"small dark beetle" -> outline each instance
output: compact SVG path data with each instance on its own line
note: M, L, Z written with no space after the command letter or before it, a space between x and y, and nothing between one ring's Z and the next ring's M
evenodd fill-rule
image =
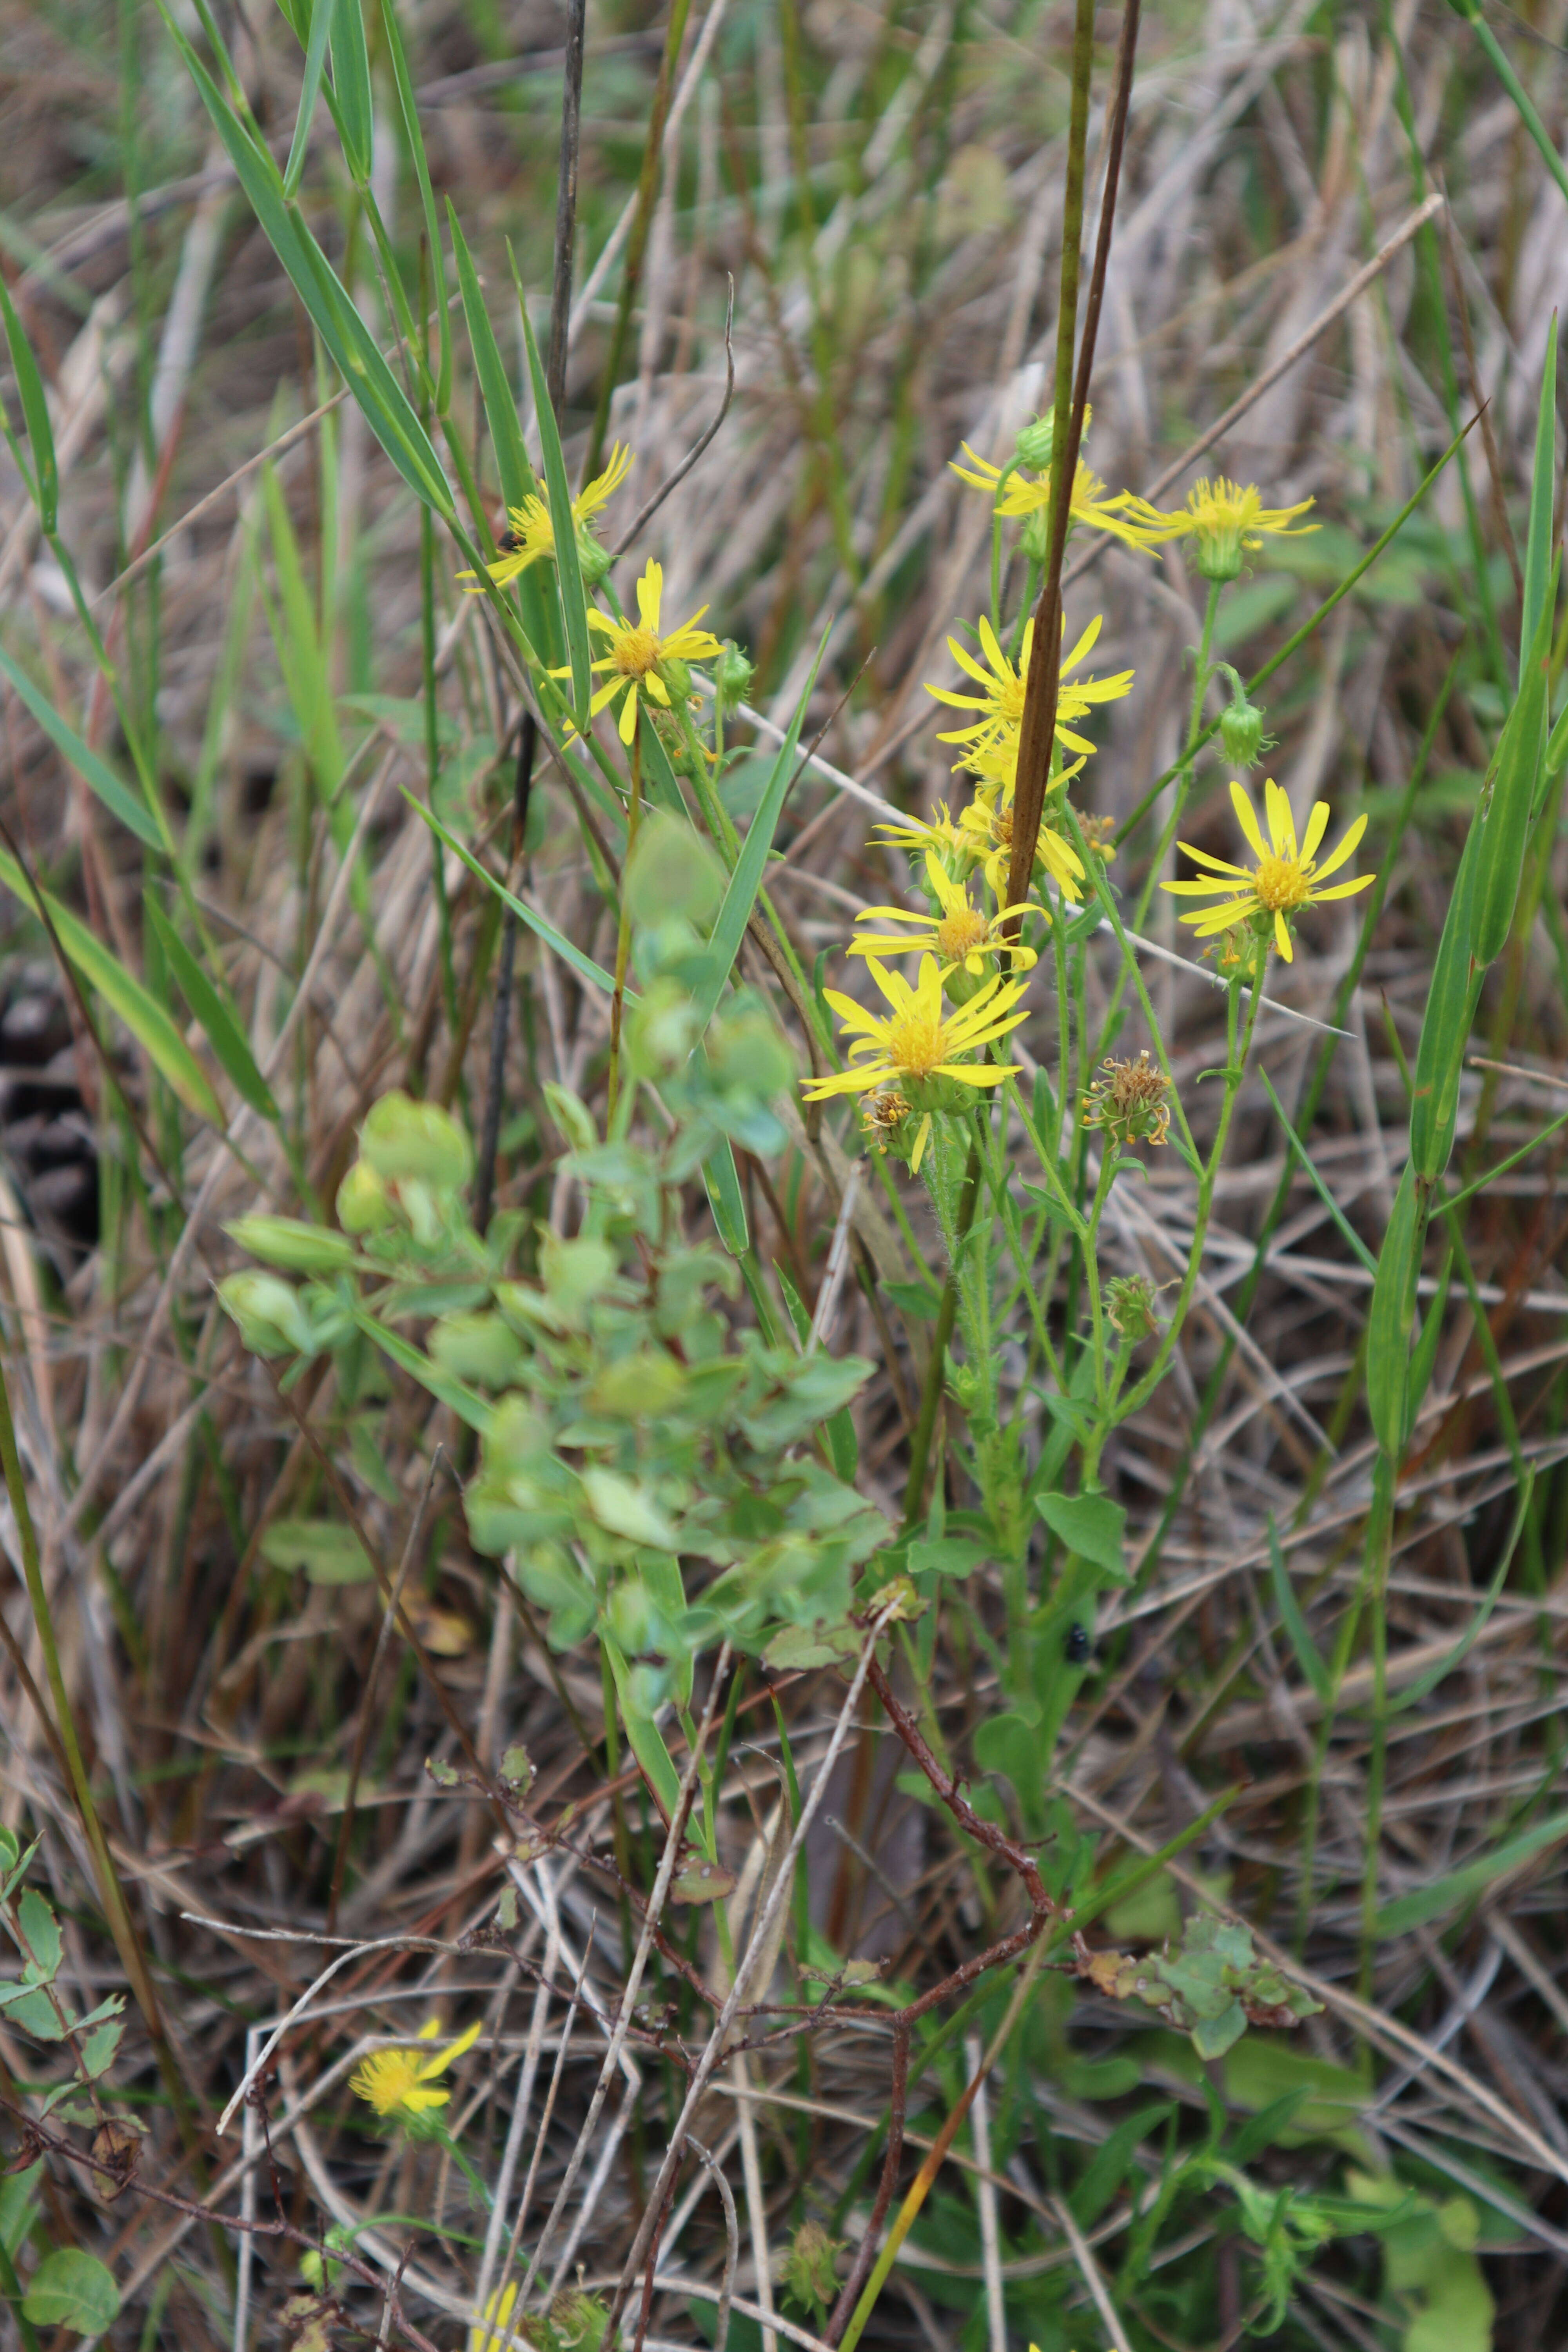
M1072 1665L1080 1665L1089 1658L1092 1646L1089 1632L1082 1624L1074 1622L1068 1630L1065 1640L1064 1652L1067 1662Z

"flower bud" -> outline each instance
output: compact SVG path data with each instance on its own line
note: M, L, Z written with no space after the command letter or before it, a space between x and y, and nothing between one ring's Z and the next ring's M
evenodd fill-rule
M1025 519L1020 534L1020 545L1026 561L1042 569L1048 562L1051 529L1050 509L1047 506L1036 509Z
M711 671L721 711L727 716L750 698L755 666L732 640L726 640Z
M1106 1286L1105 1304L1108 1318L1122 1339L1131 1345L1152 1335L1159 1328L1155 1308L1155 1286L1148 1275L1113 1277Z
M667 656L658 665L658 674L669 693L673 705L683 706L689 700L692 689L690 667L683 659Z
M1220 736L1227 759L1237 767L1246 770L1257 763L1263 745L1263 714L1248 701L1239 677L1236 677L1234 693L1220 719Z
M612 566L612 557L586 526L579 524L576 533L579 566L584 588L590 593L600 586Z
M1016 464L1038 472L1044 471L1051 463L1054 446L1054 416L1037 417L1016 435L1014 456Z

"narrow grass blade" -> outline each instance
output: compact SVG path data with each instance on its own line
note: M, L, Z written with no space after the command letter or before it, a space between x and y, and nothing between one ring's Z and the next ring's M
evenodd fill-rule
M503 502L509 509L521 506L525 498L537 492L537 484L527 456L510 383L497 343L468 247L449 197L446 205L462 305L490 436Z
M572 498L557 425L521 282L517 289L540 433L542 461L554 544L555 572L572 677L574 714L579 731L586 734L592 689L590 643Z
M752 1245L745 1205L732 1149L727 1138L721 1139L702 1167L704 1184L721 1241L729 1255L739 1259Z
M1389 1459L1396 1459L1404 1446L1407 1431L1410 1357L1418 1265L1426 1221L1425 1202L1418 1197L1414 1162L1407 1162L1398 1188L1377 1264L1368 1325L1366 1383L1369 1413L1380 1449Z
M1520 691L1523 691L1525 666L1534 644L1545 600L1555 499L1555 397L1558 317L1554 310L1547 341L1538 415L1524 571L1521 611Z
M374 156L374 114L368 53L360 0L332 0L331 39L332 84L339 133L353 178L362 186L369 182ZM318 11L324 0L317 0Z
M94 988L140 1043L178 1098L194 1113L221 1130L226 1124L222 1109L203 1070L169 1015L144 987L68 908L47 891L42 899L61 948L84 980ZM37 898L19 865L7 854L0 851L0 881L29 911L39 912Z
M101 803L147 846L161 852L167 846L163 832L140 798L113 772L54 709L42 691L4 649L0 647L0 670L70 767L79 774Z
M418 498L450 522L456 519L455 499L427 434L307 226L287 199L275 164L213 81L174 16L168 0L158 0L160 12L184 60L259 223L382 446Z
M435 403L437 413L445 418L450 404L452 376L452 343L443 252L437 215L413 83L398 23L395 0L382 0L381 14L387 58L392 69L405 144L412 161L420 194L432 281L432 291L438 339L438 358Z
M217 990L150 891L143 896L146 913L183 995L205 1034L216 1058L244 1100L272 1124L280 1123L280 1110L253 1056L246 1036Z
M1551 1846L1568 1838L1568 1811L1562 1811L1513 1838L1493 1851L1378 1908L1375 1931L1382 1940L1399 1936L1466 1906L1500 1878L1523 1865Z
M1284 1110L1267 1072L1260 1067L1259 1075L1281 1126L1299 1160L1342 1234L1368 1272L1375 1274L1378 1261L1348 1221L1306 1150Z
M1554 563L1527 657L1522 660L1520 691L1499 743L1491 791L1480 819L1481 835L1477 865L1470 950L1475 966L1483 969L1496 960L1508 938L1521 880L1531 816L1537 803L1546 731L1552 625L1559 572Z
M1282 1552L1272 1514L1267 1519L1272 1581L1280 1619L1300 1667L1317 1698L1326 1706L1331 1703L1332 1683L1329 1668L1313 1640L1297 1599Z
M292 200L302 177L333 14L333 0L302 0L301 14L310 16L302 84L295 129L282 182L284 198Z
M323 803L332 802L343 776L345 761L335 709L330 693L317 617L282 489L273 467L264 468L263 483L278 593L277 609L268 606L279 663L290 705Z
M766 862L795 767L798 740L828 636L826 631L784 741L779 749L728 885L710 941L706 964L693 994L700 1029L707 1029L736 960L763 881Z
M517 917L579 975L613 995L615 984L613 976L574 945L550 923L504 887L434 815L405 785L405 794L413 808L436 835ZM628 987L622 992L627 1004L638 1002L636 992Z
M1456 1129L1460 1082L1472 1014L1481 981L1470 955L1471 919L1480 839L1479 825L1472 824L1461 859L1432 971L1413 1076L1410 1123L1411 1166L1426 1183L1435 1182L1448 1162Z
M4 282L0 278L0 309L33 458L32 492L38 509L41 528L46 536L53 536L58 521L58 472L50 419L42 378L31 345Z
M626 1657L614 1639L601 1629L598 1637L612 1671L628 1742L668 1824L673 1822L680 1802L680 1777L656 1722L637 1697L632 1674Z

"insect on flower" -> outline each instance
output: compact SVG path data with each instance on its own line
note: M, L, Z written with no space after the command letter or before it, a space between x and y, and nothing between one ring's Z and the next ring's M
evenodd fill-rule
M942 995L941 969L934 955L923 956L915 987L871 956L867 959L868 971L892 1012L879 1017L838 991L824 992L847 1031L855 1034L849 1070L802 1082L807 1101L856 1092L870 1093L890 1081L948 1078L975 1088L994 1086L1016 1074L1016 1066L959 1059L1017 1027L1027 1015L1016 1003L1026 983L993 977L962 1008L948 1008Z
M447 2088L431 2088L434 2082L476 2042L482 2028L478 2021L438 2053L423 2057L416 2049L398 2048L374 2053L363 2060L351 2077L350 2088L383 2118L403 2121L416 2120L430 2110L447 2104L450 2095ZM440 2035L439 2021L432 2018L419 2030L418 2041L428 2043Z
M1288 796L1271 778L1264 784L1269 838L1267 844L1253 806L1238 782L1229 787L1237 821L1258 861L1255 868L1235 866L1184 842L1180 846L1211 878L1166 881L1161 887L1175 895L1214 898L1221 903L1181 917L1201 937L1215 937L1244 919L1262 937L1271 929L1275 944L1284 960L1292 961L1291 919L1301 908L1347 898L1370 886L1376 877L1371 872L1325 889L1321 885L1352 856L1367 827L1364 814L1354 820L1331 855L1319 865L1315 854L1326 832L1331 812L1327 802L1315 802L1299 845Z
M983 973L986 957L1009 958L1016 971L1028 971L1037 961L1036 951L1010 939L1004 925L1027 909L1023 906L1002 908L991 916L971 904L966 885L949 877L933 849L928 848L925 864L927 887L937 902L937 910L918 913L891 906L867 908L857 919L858 923L908 925L909 936L884 930L858 934L847 952L866 956L907 953L916 949L933 950L942 959L942 978L960 966L973 977Z

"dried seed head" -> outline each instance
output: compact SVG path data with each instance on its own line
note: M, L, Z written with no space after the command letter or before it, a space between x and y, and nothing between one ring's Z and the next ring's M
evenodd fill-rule
M1151 1336L1158 1328L1155 1307L1156 1290L1152 1279L1146 1275L1112 1277L1106 1286L1105 1303L1108 1318L1121 1338L1131 1344Z
M1083 1099L1086 1126L1099 1127L1117 1146L1145 1139L1157 1146L1164 1143L1168 1136L1170 1081L1152 1062L1146 1048L1134 1061L1106 1058L1101 1072Z

